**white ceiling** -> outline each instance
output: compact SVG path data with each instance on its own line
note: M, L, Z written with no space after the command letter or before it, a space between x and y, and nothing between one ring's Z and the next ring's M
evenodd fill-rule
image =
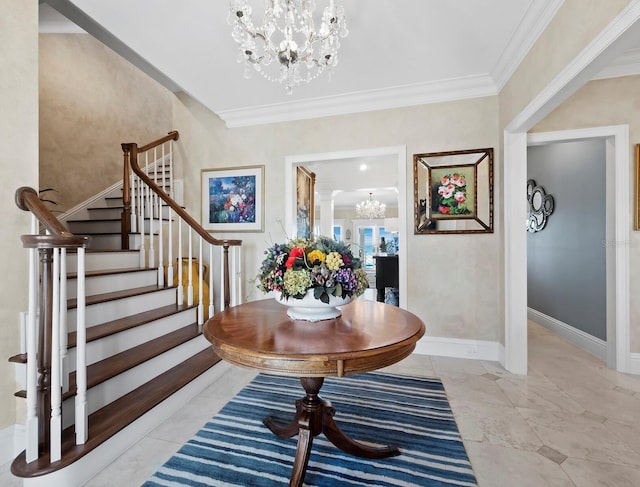
M310 84L295 86L293 96L286 95L283 85L272 83L256 75L248 80L243 78L244 66L236 62L237 47L231 37L231 27L227 22L228 0L217 0L40 0L40 32L88 32L173 91L184 91L217 114L231 127L318 117L497 94L564 0L335 0L344 6L349 34L341 43L339 63L329 79L327 72ZM306 166L318 174L317 191L335 191L336 207L349 207L366 197L369 190L375 190L374 196L392 207L397 206L397 180L394 160L350 160ZM640 72L640 50L625 55L599 77L622 75ZM358 167L364 162L370 166L368 171L360 172ZM262 0L251 0L257 12ZM318 7L324 7L329 0L317 0Z
M170 81L172 89L185 91L216 113L231 126L235 126L371 110L496 94L561 4L563 0L336 0L344 6L349 34L341 43L338 66L333 70L330 82L327 72L308 85L296 85L293 95L287 96L282 85L265 80L258 75L244 80L244 65L236 63L237 47L231 36L231 27L227 22L228 0L108 0L45 0L51 5L109 46L113 38L120 41L110 46L135 63L146 62ZM43 14L41 27L50 31L55 21ZM324 7L329 0L317 0L318 7ZM252 0L257 12L262 0Z

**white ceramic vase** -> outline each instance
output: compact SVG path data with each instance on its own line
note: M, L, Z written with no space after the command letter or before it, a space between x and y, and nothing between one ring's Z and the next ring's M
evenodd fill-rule
M330 296L329 303L324 303L314 297L313 289L309 289L306 294L302 299L298 299L291 297L286 297L282 298L278 296L274 299L283 305L288 307L287 315L294 320L300 320L313 322L338 318L341 314L341 310L337 307L348 304L353 298L351 295L344 298Z

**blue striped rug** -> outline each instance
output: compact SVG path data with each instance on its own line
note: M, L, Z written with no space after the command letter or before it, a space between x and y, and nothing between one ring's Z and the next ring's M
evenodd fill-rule
M306 486L476 486L476 481L441 382L437 379L409 377L377 373L368 373L344 378L326 378L320 393L321 398L331 401L336 410L335 420L343 431L354 439L366 443L395 445L399 447L402 455L378 460L370 460L354 457L339 450L322 435L315 437L305 480ZM233 399L145 483L143 487L162 486L287 486L297 446L297 436L284 440L277 437L261 423L264 416L273 415L287 424L295 410L294 401L305 394L298 379L260 374Z

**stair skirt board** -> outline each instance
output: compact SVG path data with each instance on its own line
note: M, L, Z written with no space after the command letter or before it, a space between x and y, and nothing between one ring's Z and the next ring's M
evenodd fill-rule
M48 487L55 485L74 487L82 485L111 463L129 448L167 419L205 389L232 367L230 364L221 361L190 382L125 428L116 434L89 453L67 467L43 476L23 478L23 487Z
M166 305L174 304L176 299L176 288L158 288L158 290L144 294L125 297L115 300L111 300L93 304L87 304L85 311L85 322L87 327L114 320ZM67 310L67 321L68 331L76 331L76 308Z
M86 348L87 365L93 364L111 356L169 333L188 324L197 322L197 311L195 307L186 309L165 317L161 318L88 342ZM76 353L76 347L68 349L68 363L70 372L75 371Z
M86 276L85 281L85 287L87 296L140 287L150 286L157 283L158 272L157 269L140 269L133 272L124 272L116 274L109 274L90 276ZM77 298L77 282L75 277L67 280L67 294L68 298Z
M88 413L92 414L103 407L153 379L168 370L211 346L209 342L201 335L194 338L132 368L87 390L87 405ZM63 429L74 423L75 397L74 395L63 402L62 410L63 418Z

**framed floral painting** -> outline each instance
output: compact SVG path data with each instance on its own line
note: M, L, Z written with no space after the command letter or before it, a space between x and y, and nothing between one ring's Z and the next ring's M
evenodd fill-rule
M415 234L456 233L493 233L493 148L468 150L420 154L414 154L414 190Z
M205 169L201 171L202 217L202 227L208 231L215 232L231 231L236 232L263 232L264 218L264 166L259 164L254 166L234 167L215 169Z

